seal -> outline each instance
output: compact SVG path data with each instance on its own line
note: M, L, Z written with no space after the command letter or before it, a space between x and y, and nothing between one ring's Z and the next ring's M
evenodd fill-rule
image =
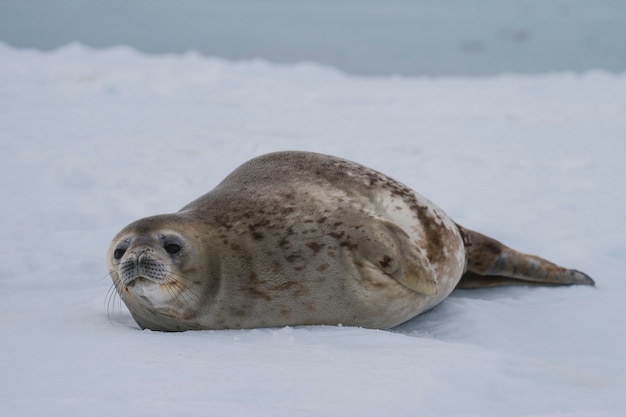
M594 281L582 272L560 267L541 258L516 251L495 240L457 225L439 207L401 183L379 172L350 161L331 156L305 152L280 152L261 156L244 163L211 191L185 206L178 213L158 215L138 220L125 227L113 240L107 254L108 268L116 290L141 328L164 331L179 331L195 329L231 329L301 325L345 325L372 328L390 328L408 320L440 303L456 288L476 288L511 284L594 285Z

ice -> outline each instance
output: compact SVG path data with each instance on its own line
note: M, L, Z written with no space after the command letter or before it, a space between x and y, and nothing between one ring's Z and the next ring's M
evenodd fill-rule
M49 53L16 49L0 44L0 182L3 192L0 215L3 238L0 253L0 415L62 415L369 416L623 416L626 409L626 279L626 186L626 75L599 72L480 78L370 78L351 76L316 64L276 65L262 61L232 62L193 54L150 56L125 48L93 50L74 44ZM439 205L460 224L492 236L516 248L583 271L596 278L597 288L509 288L456 292L440 306L392 331L323 326L274 329L164 333L139 330L118 300L106 298L111 285L104 259L109 242L120 228L139 217L175 211L213 187L237 165L262 153L287 149L302 149L337 155L371 166L409 185Z

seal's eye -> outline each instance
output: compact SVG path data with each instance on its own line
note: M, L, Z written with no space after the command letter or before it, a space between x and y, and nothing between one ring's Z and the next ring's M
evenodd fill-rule
M173 255L178 254L182 248L181 247L181 246L175 243L168 243L164 245L164 249L170 254Z
M125 249L118 248L117 250L116 248L113 254L113 255L116 260L120 260L122 258L126 251Z

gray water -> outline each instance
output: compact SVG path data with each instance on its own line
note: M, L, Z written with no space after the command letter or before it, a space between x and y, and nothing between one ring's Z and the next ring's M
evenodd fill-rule
M126 45L151 53L180 53L193 49L203 54L237 60L259 58L279 63L312 61L332 66L350 73L368 75L490 75L504 72L537 73L560 71L584 71L598 69L619 72L626 71L626 0L311 0L307 1L285 0L0 0L0 41L15 46L49 50L75 41L94 47Z

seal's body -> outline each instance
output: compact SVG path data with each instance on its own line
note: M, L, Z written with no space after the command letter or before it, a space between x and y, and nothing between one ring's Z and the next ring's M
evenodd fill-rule
M139 325L154 330L222 329L314 324L340 324L376 328L393 327L438 304L461 282L464 287L499 285L509 281L554 284L594 284L585 274L559 267L540 258L516 252L494 240L458 226L440 208L402 184L378 172L355 163L330 156L301 152L281 152L255 158L238 168L213 190L174 213L141 219L124 228L114 239L108 253L109 269L116 289Z

